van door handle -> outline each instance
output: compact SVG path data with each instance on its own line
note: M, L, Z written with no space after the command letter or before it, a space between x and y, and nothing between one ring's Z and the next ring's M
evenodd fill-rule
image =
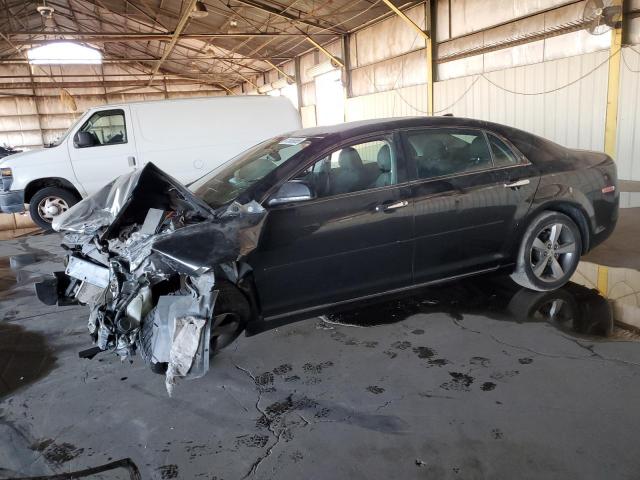
M508 184L504 184L505 189L506 188L518 188L530 184L530 180L528 179L524 179L522 180L516 181Z
M127 158L129 166L134 167L136 166L136 160L135 156L128 156Z
M387 212L395 210L401 208L405 207L408 205L408 201L404 200L400 201L389 204L385 204L377 205L375 209L377 213L378 212Z

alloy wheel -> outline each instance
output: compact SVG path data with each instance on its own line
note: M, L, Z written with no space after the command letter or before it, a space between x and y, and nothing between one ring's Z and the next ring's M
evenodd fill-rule
M67 202L63 199L59 197L52 196L48 196L43 198L38 205L38 213L41 218L48 223L52 222L53 218L65 212L70 208Z
M577 248L576 239L571 229L562 223L553 223L542 228L536 236L531 247L530 256L531 267L534 274L538 279L544 282L554 282L559 280L565 276L565 272L570 271L573 264L578 253Z

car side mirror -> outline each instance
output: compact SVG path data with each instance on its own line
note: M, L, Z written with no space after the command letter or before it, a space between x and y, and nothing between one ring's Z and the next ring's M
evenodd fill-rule
M279 205L287 203L294 203L306 201L314 199L315 196L311 188L307 183L297 180L292 180L283 184L276 193L276 194L272 196L268 202L269 206Z
M91 147L95 145L94 137L88 132L80 131L75 134L74 139L74 145L79 148Z

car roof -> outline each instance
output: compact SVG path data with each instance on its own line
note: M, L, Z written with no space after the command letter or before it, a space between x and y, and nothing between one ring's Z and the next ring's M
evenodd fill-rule
M504 126L481 120L461 117L443 116L417 116L413 117L396 117L357 121L327 126L312 127L299 130L294 132L290 132L290 136L301 137L320 137L336 135L345 136L357 135L401 128L422 127L459 127L500 129L505 127Z

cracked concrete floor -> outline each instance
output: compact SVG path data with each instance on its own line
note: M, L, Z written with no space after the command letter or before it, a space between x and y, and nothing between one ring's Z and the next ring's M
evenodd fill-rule
M469 479L554 478L563 479L640 478L640 463L635 446L640 438L640 343L621 340L609 318L599 319L597 298L576 286L563 300L587 308L582 318L555 323L517 318L523 295L513 291L485 294L488 283L456 284L424 292L410 299L363 308L353 312L294 323L240 340L216 357L206 378L178 384L173 398L167 397L162 376L151 373L138 358L132 365L105 354L93 360L78 360L77 351L89 347L85 307L50 308L39 304L30 291L34 277L53 268L59 253L56 234L0 243L0 341L1 389L0 406L0 478L64 473L131 457L144 479L435 478ZM39 262L11 271L7 256L29 264L29 255L37 255ZM92 478L130 478L116 471Z

